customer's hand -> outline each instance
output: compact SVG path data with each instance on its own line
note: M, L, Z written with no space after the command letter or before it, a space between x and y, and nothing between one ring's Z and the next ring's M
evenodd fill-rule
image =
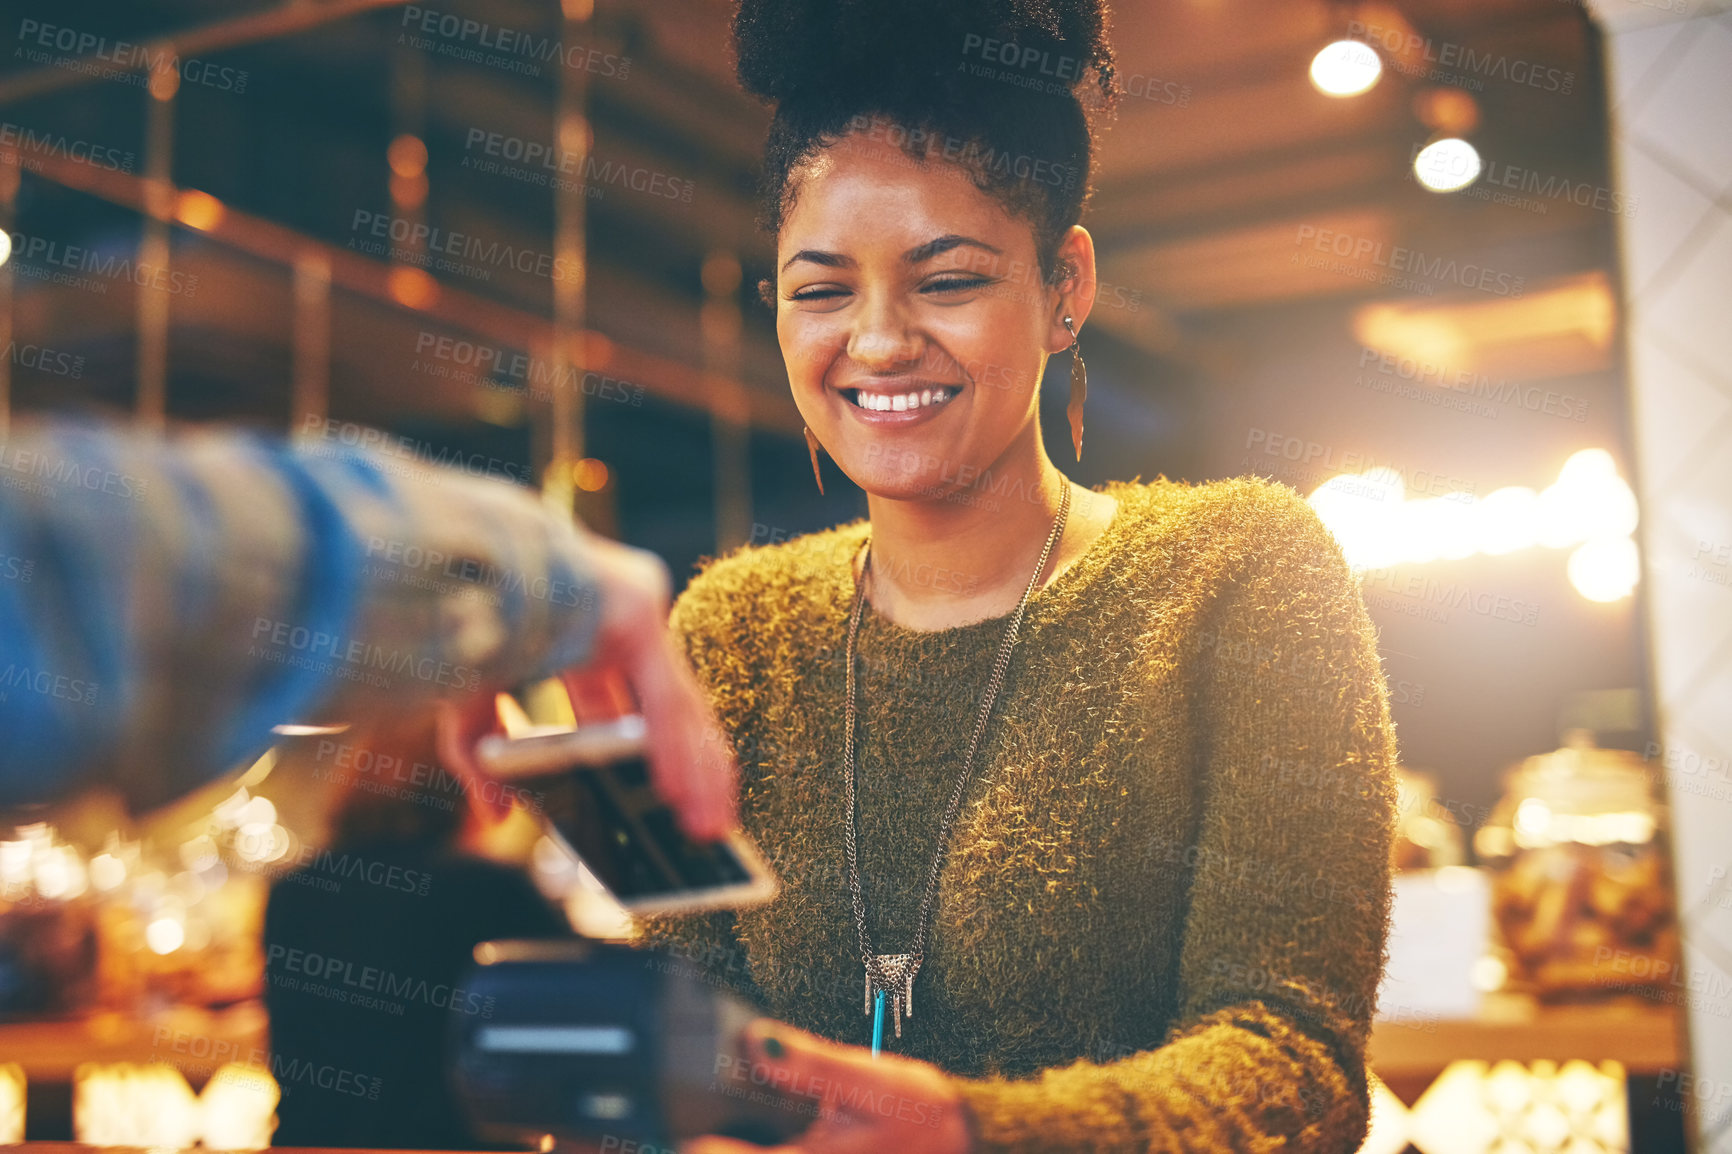
M601 598L601 618L594 659L585 667L563 675L580 723L617 715L635 706L645 719L652 782L691 836L709 841L722 836L737 824L737 771L729 745L668 628L671 583L665 566L654 554L593 536L594 570ZM438 728L439 754L450 770L475 778L485 777L473 753L476 741L499 728L493 693L480 693L471 700L442 702Z
M777 1090L795 1097L808 1097L818 1117L805 1131L785 1145L767 1148L709 1134L680 1144L680 1154L969 1154L974 1145L961 1097L948 1075L932 1064L885 1052L874 1060L869 1049L831 1042L770 1019L757 1019L746 1030L753 1066L741 1089Z

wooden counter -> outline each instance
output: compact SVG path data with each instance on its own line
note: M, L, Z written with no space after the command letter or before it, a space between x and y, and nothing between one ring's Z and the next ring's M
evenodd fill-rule
M1472 1019L1434 1019L1423 1021L1379 1022L1374 1027L1370 1047L1370 1065L1385 1081L1437 1075L1451 1062L1463 1059L1533 1061L1580 1059L1595 1063L1606 1060L1619 1061L1630 1075L1648 1075L1679 1067L1684 1059L1680 1020L1672 1009L1636 999L1590 1004L1545 1006L1524 998L1486 997L1479 1015Z

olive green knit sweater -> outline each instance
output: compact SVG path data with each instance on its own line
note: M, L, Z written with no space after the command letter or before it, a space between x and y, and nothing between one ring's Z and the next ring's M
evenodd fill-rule
M1120 510L1086 554L1033 597L953 832L913 1004L898 1041L886 1020L885 1048L935 1063L956 1077L983 1151L1356 1150L1368 1109L1364 1053L1386 934L1394 740L1372 628L1342 555L1323 525L1290 488L1244 479L1193 486L1163 481L1108 486ZM707 566L678 601L673 622L736 747L742 770L742 822L778 870L784 889L773 903L743 912L643 919L643 940L694 958L709 979L757 1000L770 1015L837 1041L868 1045L871 1033L844 852L843 661L853 556L869 527L856 523L775 546L744 549ZM874 953L907 951L941 819L1006 618L931 633L899 627L867 609L860 636L859 857Z

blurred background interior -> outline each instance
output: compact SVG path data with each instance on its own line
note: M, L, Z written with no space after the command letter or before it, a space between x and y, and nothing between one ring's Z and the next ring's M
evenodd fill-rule
M1665 761L1639 552L1638 445L1620 234L1677 208L1666 190L1619 177L1606 34L1583 6L1563 0L1138 0L1114 8L1125 99L1104 135L1086 224L1099 246L1102 287L1089 327L1089 450L1076 479L1274 477L1309 495L1366 578L1406 769L1396 939L1374 1051L1381 1113L1368 1149L1591 1149L1673 1149L1691 1117L1726 1114L1687 1086L1685 993L1719 998L1695 1028L1725 1027L1727 989L1682 986ZM681 583L699 558L863 515L864 498L832 469L817 493L758 280L772 273L773 244L753 226L753 185L767 114L734 85L724 0L456 0L439 8L373 0L22 2L0 30L0 419L87 412L158 426L217 421L338 442L377 427L404 453L543 485L598 529L662 554ZM439 770L361 734L304 734L234 780L152 815L130 816L97 795L0 834L0 1051L31 1102L19 1137L72 1137L74 1108L147 1094L137 1062L178 1066L196 1089L228 1060L297 1091L267 1059L262 928L267 887L329 842L331 793L365 780L440 796ZM473 853L521 863L581 931L614 933L618 919L526 818L472 838ZM1709 549L1698 583L1723 599L1731 558ZM1044 404L1048 445L1066 446L1060 389ZM1464 1110L1487 1119L1486 1143L1461 1145ZM1649 67L1697 68L1686 44ZM139 1133L85 1117L81 1136Z

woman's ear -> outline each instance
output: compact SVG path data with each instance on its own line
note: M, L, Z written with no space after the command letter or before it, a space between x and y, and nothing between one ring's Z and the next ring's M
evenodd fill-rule
M1063 321L1064 317L1069 316L1075 329L1080 330L1090 313L1097 293L1095 254L1092 238L1085 228L1076 224L1070 228L1062 238L1056 253L1059 275L1053 287L1056 291L1055 309L1049 320L1049 346L1052 351L1060 351L1071 346L1072 338Z

